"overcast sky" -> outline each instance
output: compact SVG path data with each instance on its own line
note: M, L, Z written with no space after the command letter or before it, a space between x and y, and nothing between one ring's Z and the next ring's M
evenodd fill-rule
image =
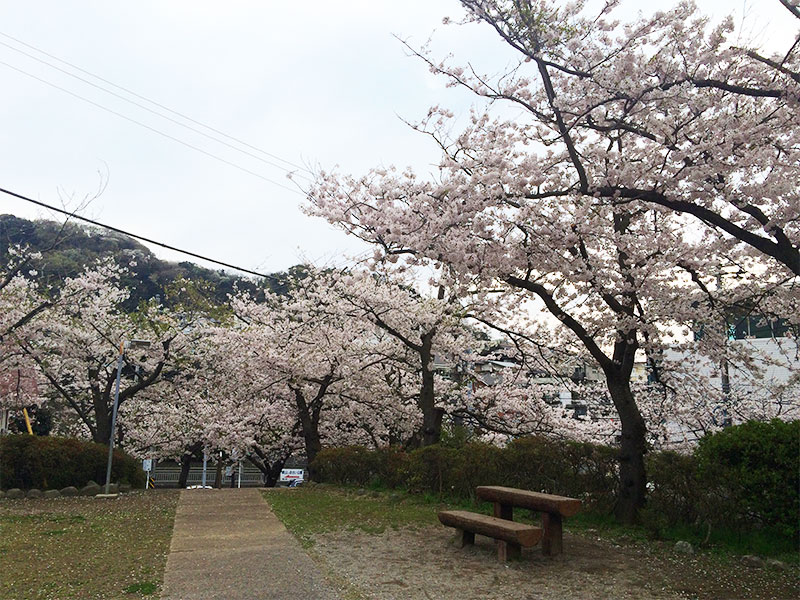
M298 210L303 196L263 178L293 189L284 171L262 161L289 165L246 146L244 154L113 96L27 56L22 51L106 88L110 86L51 57L61 59L289 162L310 167L339 165L346 172L360 173L375 165L411 165L423 172L438 159L435 146L402 122L422 119L431 105L442 104L464 113L475 100L458 90L448 89L402 46L393 33L419 47L435 30L433 50L498 70L514 56L486 26L441 26L443 16L461 16L457 0L355 1L308 0L303 2L141 0L137 2L0 0L0 186L46 202L74 207L103 183L106 189L82 213L87 217L250 269L273 272L303 261L342 264L344 256L363 254L365 246ZM747 12L743 35L769 44L792 35L793 22L776 0L697 0L702 10L717 19L732 11L738 24ZM44 211L0 194L0 212L29 218L49 216ZM670 7L669 0L649 0L647 10ZM115 88L115 92L155 110L165 111ZM623 3L632 16L644 3L629 0ZM172 260L185 260L179 255L153 248L157 255ZM235 146L237 142L205 131ZM43 56L24 43L51 54ZM108 110L144 124L147 129Z

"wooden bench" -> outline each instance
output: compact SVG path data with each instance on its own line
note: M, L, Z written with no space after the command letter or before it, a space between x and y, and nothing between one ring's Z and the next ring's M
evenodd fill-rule
M542 551L544 555L555 555L563 553L563 539L562 524L563 518L573 516L580 510L581 501L577 499L499 486L478 486L476 490L477 497L494 503L494 517L505 520L513 521L513 508L518 507L540 512L542 516Z
M534 546L542 538L542 528L528 525L508 520L466 511L443 511L438 513L438 518L443 525L456 528L460 534L460 547L474 543L476 533L482 535L493 538L497 541L498 558L501 562L520 556L521 548Z

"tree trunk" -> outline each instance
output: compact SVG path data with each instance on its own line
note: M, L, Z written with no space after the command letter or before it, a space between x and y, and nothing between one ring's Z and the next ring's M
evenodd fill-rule
M95 404L95 422L96 426L93 436L93 442L104 445L108 445L110 440L111 420L111 413L106 407Z
M248 460L261 471L265 479L265 487L275 487L279 481L280 473L284 466L289 456L282 456L271 464L264 455L258 455L259 459L254 459L251 455Z
M321 438L319 432L319 422L322 399L326 392L332 378L326 377L320 385L320 388L311 406L307 403L302 391L298 388L294 388L295 401L302 429L310 479L317 482L317 473L312 464L317 455L321 449Z
M180 462L181 468L179 478L178 486L180 489L184 489L187 487L188 477L191 465L192 455L191 453L187 453L182 456Z
M607 385L621 423L622 430L619 459L619 488L615 514L618 521L631 525L637 520L638 510L644 506L646 495L646 474L644 457L646 452L646 427L632 394L629 380L619 375L606 373Z
M422 384L418 401L418 405L423 415L423 422L419 437L422 447L430 446L439 442L441 435L441 428L444 410L435 406L434 374L432 368L433 357L432 352L432 342L435 331L431 331L422 337L422 345L420 351L420 356L422 376Z
M316 481L316 470L311 466L314 460L321 449L321 441L318 429L318 424L315 420L310 412L301 392L295 389L295 396L305 444L305 450L309 471L309 475L312 480Z
M221 489L222 485L223 477L223 471L222 456L217 457L215 477L214 488Z
M307 432L304 426L304 434L306 454L310 479L317 482L317 470L313 464L314 460L321 449L321 441L318 430L315 428L311 429Z

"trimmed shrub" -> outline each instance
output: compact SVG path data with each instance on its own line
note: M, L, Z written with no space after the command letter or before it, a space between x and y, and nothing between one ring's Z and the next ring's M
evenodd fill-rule
M685 522L692 522L701 516L705 502L705 494L697 475L697 459L692 455L685 455L669 450L648 455L646 465L650 487L648 498L648 505L659 510L667 517L670 523Z
M611 447L553 439L542 436L527 436L513 440L503 451L504 468L501 479L504 485L572 497L581 498L588 507L603 511L611 510L615 500L618 483L617 450Z
M646 507L640 512L640 522L658 538L667 528L680 524L691 524L703 519L709 510L707 495L697 476L697 459L692 455L685 455L670 451L662 451L647 455L646 460L649 493Z
M375 472L371 483L377 484L384 487L393 488L406 487L409 474L409 455L399 447L390 446L374 450L375 462L373 466Z
M435 445L415 450L409 454L407 486L409 490L465 498L474 498L475 487L481 485L495 485L502 480L502 449L485 443L471 442L459 447L450 447Z
M800 456L800 421L787 422L776 419L769 422L748 422L702 438L695 453L697 459L699 480L706 489L720 519L738 518L740 525L759 524L784 528L787 534L797 535L800 510L800 478L798 471Z
M407 484L408 489L413 492L423 493L427 492L441 494L449 491L450 474L452 470L455 456L458 451L451 448L445 448L439 445L433 445L415 450L409 454L409 462Z
M313 462L312 469L320 481L349 485L367 485L374 478L376 471L376 453L361 446L348 446L337 448L324 448L318 453Z
M83 487L90 481L105 481L108 450L106 446L73 438L21 435L10 435L0 438L0 488L6 489L17 487L24 489L60 489L68 486ZM112 480L138 487L144 487L145 476L136 460L115 448L112 464Z

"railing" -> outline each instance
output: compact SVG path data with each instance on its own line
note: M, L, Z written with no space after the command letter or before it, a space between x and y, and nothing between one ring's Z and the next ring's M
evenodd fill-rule
M156 488L164 488L177 487L180 475L180 468L176 466L167 464L168 465L156 465L151 475L155 483ZM241 475L241 487L259 487L265 485L262 473L254 468L243 468ZM187 486L202 485L202 467L199 468L193 465L189 472L187 479ZM234 481L234 488L239 484L239 474L235 469L231 476L223 474L222 487L230 487L232 476ZM209 464L206 473L206 485L212 486L215 482L216 472L216 465Z

